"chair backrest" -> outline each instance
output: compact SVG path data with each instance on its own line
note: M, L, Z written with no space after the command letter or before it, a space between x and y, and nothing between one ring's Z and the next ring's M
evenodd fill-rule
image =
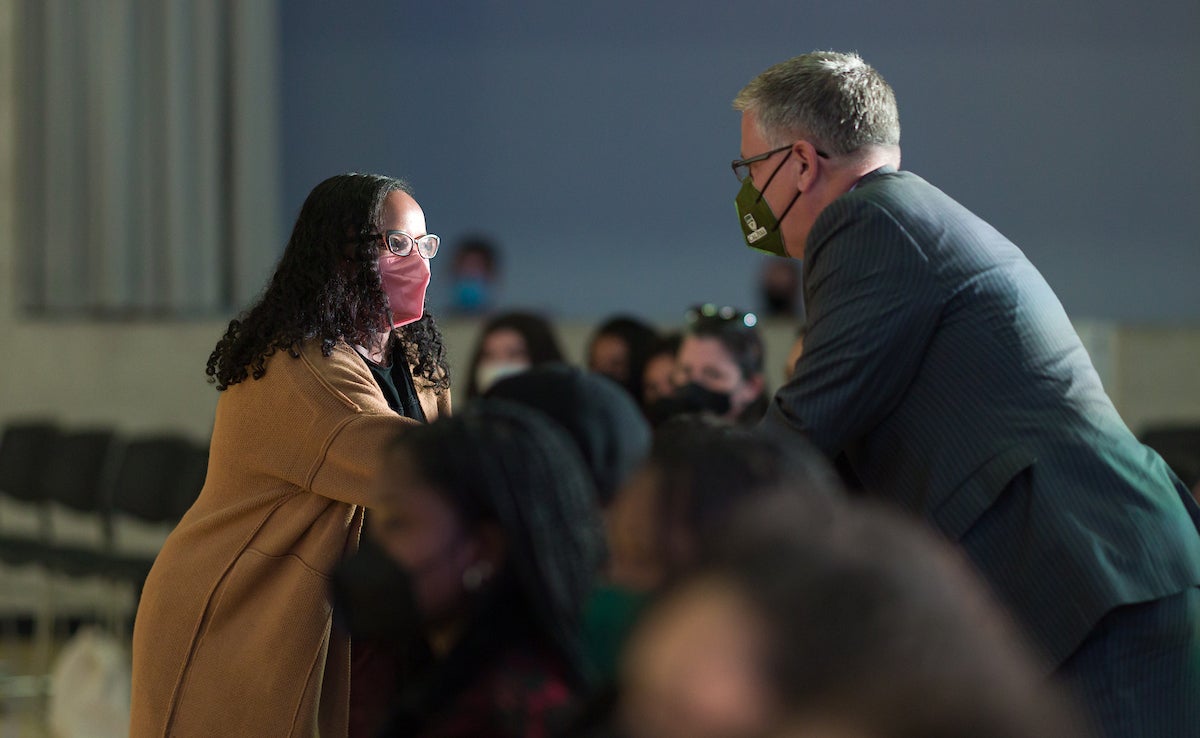
M168 521L174 518L179 485L188 462L189 452L194 446L190 440L178 436L162 435L130 440L126 445L114 475L111 493L111 507L114 513L122 513L146 521Z
M37 421L12 424L6 427L0 440L0 494L29 502L37 502L44 499L42 480L44 470L53 458L53 453L60 434L58 428L53 423Z
M50 422L24 422L8 425L0 438L0 538L8 541L31 542L44 542L49 534L49 518L43 481L45 470L55 459L54 452L59 436L58 428Z
M43 486L49 502L49 540L53 545L104 550L108 534L107 491L117 445L115 433L109 429L91 429L67 432L57 442L54 462L48 465L43 478Z
M188 450L186 459L179 478L173 502L173 518L178 519L182 517L197 499L206 480L209 454L208 448L200 445L192 445Z
M108 476L111 472L117 444L114 432L109 429L92 429L69 432L61 436L56 446L54 463L48 464L42 480L45 495L49 500L79 511L102 511L105 505L103 493L107 486Z

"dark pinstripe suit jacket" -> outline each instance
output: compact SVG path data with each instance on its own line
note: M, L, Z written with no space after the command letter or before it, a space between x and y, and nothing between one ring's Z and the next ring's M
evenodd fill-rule
M886 167L870 174L821 214L808 238L803 286L809 323L804 352L791 381L779 390L763 423L764 431L782 437L801 432L832 457L843 456L865 487L928 519L950 539L958 541L1055 666L1067 657L1104 613L1117 606L1166 596L1200 583L1200 512L1184 487L1155 453L1138 442L1116 413L1058 299L1021 251L993 228L918 176Z

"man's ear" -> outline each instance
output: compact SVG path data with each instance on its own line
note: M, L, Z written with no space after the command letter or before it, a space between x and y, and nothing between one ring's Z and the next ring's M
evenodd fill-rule
M804 139L799 139L792 146L792 156L796 162L797 172L797 188L802 192L811 188L820 173L821 165L821 159L812 143Z

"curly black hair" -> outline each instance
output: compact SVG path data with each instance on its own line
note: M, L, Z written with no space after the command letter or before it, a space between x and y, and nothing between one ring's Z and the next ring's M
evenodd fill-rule
M378 232L385 200L392 191L412 192L403 180L372 174L349 173L332 177L318 184L305 200L279 264L259 301L231 323L207 360L208 381L221 391L250 377L257 380L265 374L267 359L281 349L298 359L300 343L319 339L323 356L329 356L338 340L367 347L376 340L376 329L387 321L388 305L378 269L379 243L364 236ZM427 312L420 320L393 331L414 371L414 377L440 393L449 388L449 373L443 339L432 315Z

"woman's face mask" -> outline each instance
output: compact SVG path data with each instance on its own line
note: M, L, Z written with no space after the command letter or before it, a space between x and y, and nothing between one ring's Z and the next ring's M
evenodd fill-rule
M358 552L344 560L334 571L331 578L331 591L335 619L352 637L403 645L418 640L423 630L424 621L415 597L413 582L409 573L398 565L368 536L364 536Z
M520 373L528 369L530 364L518 362L486 362L480 364L476 371L475 382L479 392L484 393L500 380Z
M693 382L676 389L672 394L659 399L647 406L646 415L651 425L656 427L675 415L699 413L708 413L718 417L724 417L731 411L732 405L731 393L709 390L697 383Z
M431 276L429 261L414 251L407 256L401 257L386 252L380 257L379 266L383 289L387 295L392 326L397 328L416 321L422 317L426 293Z

